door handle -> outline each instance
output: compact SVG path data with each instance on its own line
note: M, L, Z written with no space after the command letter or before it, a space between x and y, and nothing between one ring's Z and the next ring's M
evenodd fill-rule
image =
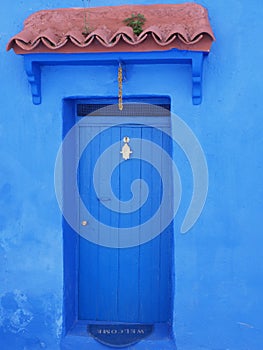
M102 202L109 201L112 199L110 197L101 197L97 199L100 199L98 200Z

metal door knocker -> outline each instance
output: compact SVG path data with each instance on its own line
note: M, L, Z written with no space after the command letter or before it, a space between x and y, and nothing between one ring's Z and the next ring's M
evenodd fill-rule
M120 153L121 153L124 160L128 160L130 158L130 154L132 154L132 152L129 145L127 144L130 142L130 138L127 136L126 135L123 139L124 144Z

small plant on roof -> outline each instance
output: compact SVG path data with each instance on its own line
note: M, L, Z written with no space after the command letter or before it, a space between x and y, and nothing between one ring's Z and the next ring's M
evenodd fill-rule
M89 26L88 21L89 23L89 17L88 19L89 14L87 10L87 6L86 5L85 0L82 0L83 4L84 12L84 22L82 34L85 36L87 36L92 30L93 29ZM86 0L88 5L88 9L90 6L90 1L92 0Z
M137 13L139 14L134 14L134 13L129 17L127 18L123 21L125 24L133 29L134 34L138 35L142 33L143 29L144 28L142 28L146 20L143 14Z

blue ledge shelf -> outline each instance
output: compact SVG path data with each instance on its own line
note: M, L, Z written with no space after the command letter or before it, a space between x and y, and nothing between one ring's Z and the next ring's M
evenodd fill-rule
M100 66L108 65L131 64L190 64L192 67L192 100L194 105L199 105L202 100L202 78L203 62L204 58L207 54L207 52L194 51L183 51L174 49L167 51L141 52L125 52L117 53L113 52L109 53L76 53L72 54L54 53L24 54L24 60L26 73L31 87L33 103L37 105L41 103L41 66L67 65L83 66L88 65Z

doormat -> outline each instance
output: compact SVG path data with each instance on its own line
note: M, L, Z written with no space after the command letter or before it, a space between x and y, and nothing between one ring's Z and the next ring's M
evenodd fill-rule
M133 324L112 324L108 325L90 324L88 327L88 331L91 336L102 344L113 347L123 347L131 345L140 341L145 338L151 334L153 329L153 325Z

